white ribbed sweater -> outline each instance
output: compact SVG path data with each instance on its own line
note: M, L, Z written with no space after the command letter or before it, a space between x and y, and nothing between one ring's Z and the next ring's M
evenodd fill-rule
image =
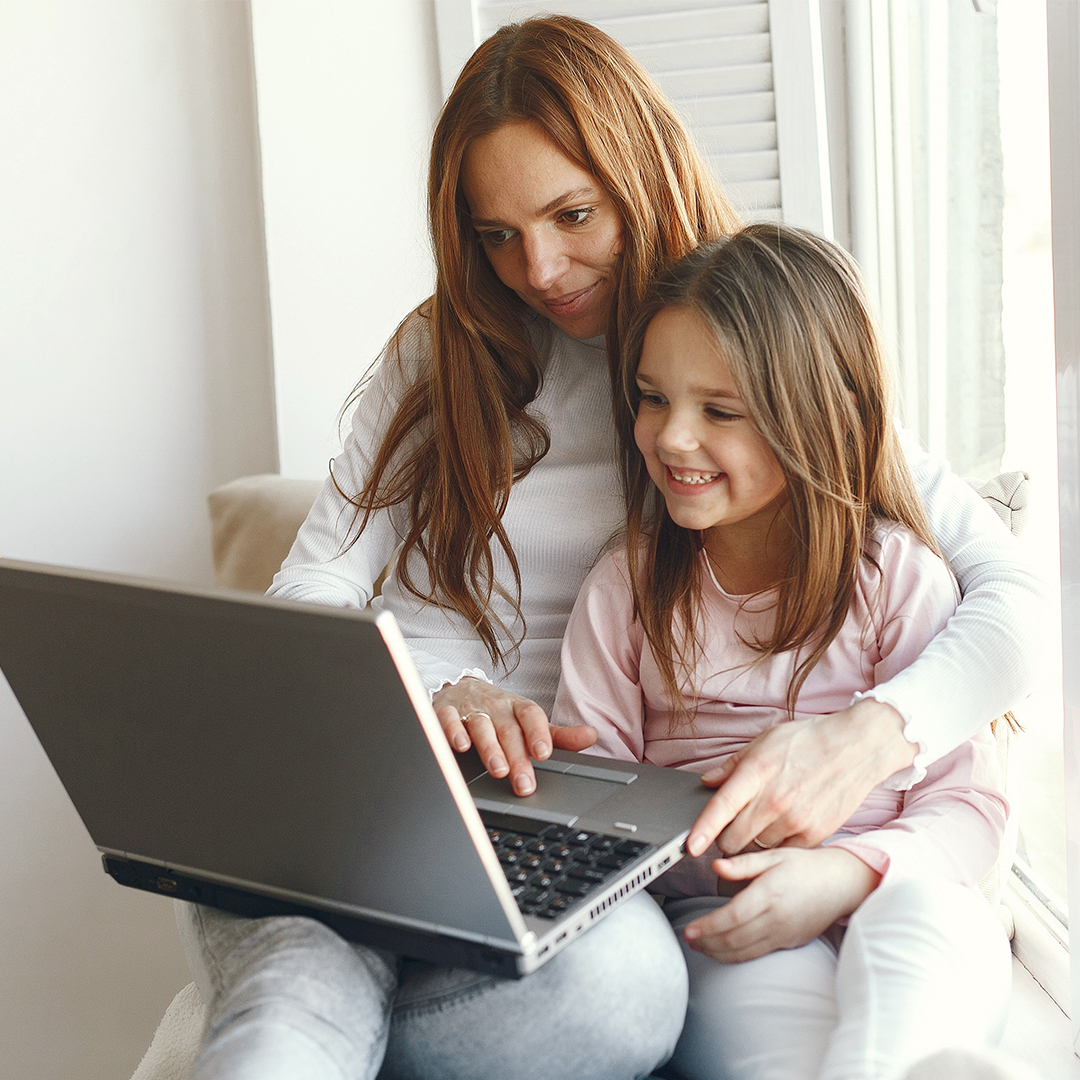
M964 598L955 616L911 666L870 692L895 706L907 720L906 737L921 746L914 765L892 779L889 787L905 788L923 777L925 768L1028 693L1039 665L1039 638L1048 613L1046 586L1024 562L1017 543L973 490L934 459L920 452L909 460L936 537L960 584ZM528 631L513 667L495 670L494 680L536 701L550 714L559 676L559 651L563 631L581 583L622 522L606 359L602 339L575 341L553 328L540 337L545 382L529 411L544 422L551 436L551 452L512 490L503 520L521 569L521 605ZM403 534L400 509L375 515L356 543L341 554L353 511L328 479L270 590L270 595L339 606L365 606L372 598L375 580L393 556ZM399 588L396 572L385 583L375 604L393 612L410 644L424 683L433 690L471 670L491 670L491 660L470 625L457 614L421 602ZM345 491L359 491L407 380L423 362L426 345L421 330L405 339L402 363L382 362L356 407L351 434L333 465L334 477ZM513 584L507 559L494 545L495 575L507 586ZM513 627L513 610L497 595L490 604L495 615ZM428 581L426 567L415 555L409 567L421 590Z

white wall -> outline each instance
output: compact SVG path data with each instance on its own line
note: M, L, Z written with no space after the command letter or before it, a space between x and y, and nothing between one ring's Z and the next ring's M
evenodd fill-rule
M0 0L0 495L0 554L204 582L212 577L205 495L211 487L234 476L276 468L267 302L249 24L247 4L231 0ZM0 1073L37 1079L123 1080L132 1073L169 999L188 980L168 901L120 888L104 875L92 844L4 681L0 679Z
M340 448L337 416L348 394L404 315L433 290L424 191L429 140L440 100L433 0L396 0L389 2L342 0L252 0L252 14L275 364L278 439L283 476L324 478L329 458Z
M0 550L4 555L197 580L211 579L205 493L223 479L275 467L266 294L246 5L238 2L135 0L0 2L0 352Z

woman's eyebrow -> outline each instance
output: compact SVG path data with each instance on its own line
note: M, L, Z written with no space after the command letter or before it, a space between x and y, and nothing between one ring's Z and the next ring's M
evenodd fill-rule
M599 192L594 187L585 187L563 193L539 209L536 216L543 217L565 204L581 200L595 200L599 198ZM484 219L470 215L470 221L474 228L503 226L503 222L493 219Z

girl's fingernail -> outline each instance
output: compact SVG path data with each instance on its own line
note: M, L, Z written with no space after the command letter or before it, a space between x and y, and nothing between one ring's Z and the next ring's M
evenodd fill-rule
M701 932L697 927L689 926L684 931L684 940L691 945L701 937Z

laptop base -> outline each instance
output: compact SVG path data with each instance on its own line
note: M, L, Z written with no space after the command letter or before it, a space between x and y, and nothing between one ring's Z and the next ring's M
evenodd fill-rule
M438 936L324 910L199 879L136 860L102 854L103 869L119 884L164 896L209 906L251 919L273 916L302 916L318 920L347 940L442 966L467 968L506 978L522 978L515 956L480 944L446 936Z

